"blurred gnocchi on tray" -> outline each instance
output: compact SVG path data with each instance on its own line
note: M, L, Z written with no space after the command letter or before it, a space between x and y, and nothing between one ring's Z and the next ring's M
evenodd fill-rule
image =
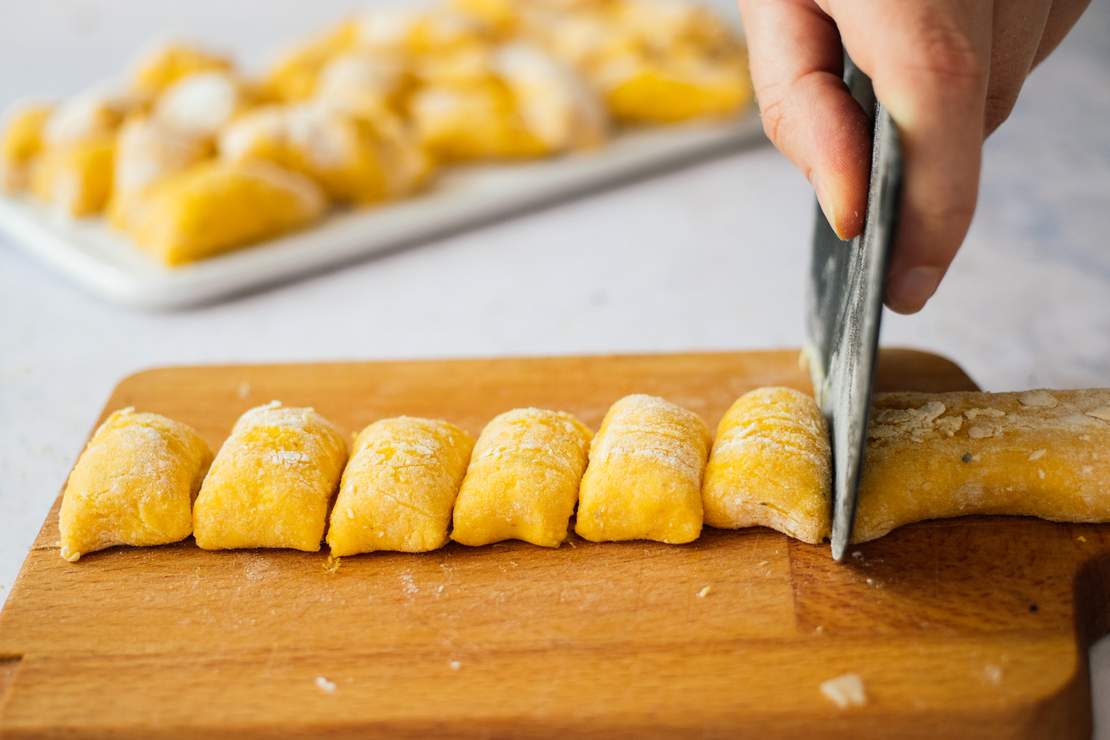
M17 104L7 114L0 144L0 187L11 196L24 195L72 218L100 217L165 266L183 265L310 226L337 208L377 206L435 187L437 172L458 163L531 160L602 147L624 128L740 115L752 98L744 47L735 29L705 8L684 0L449 0L440 4L372 10L348 19L289 50L258 78L246 76L229 57L192 44L170 43L145 54L118 88L89 90L62 101Z

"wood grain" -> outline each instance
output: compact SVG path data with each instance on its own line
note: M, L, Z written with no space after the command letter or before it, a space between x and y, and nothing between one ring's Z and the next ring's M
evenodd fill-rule
M831 562L827 548L805 545L768 530L707 531L697 543L679 547L650 543L591 544L576 539L554 552L515 542L471 549L455 544L425 555L379 554L346 558L330 569L324 555L284 551L203 552L188 542L157 548L107 550L70 565L57 556L56 510L48 518L0 616L0 733L5 737L310 737L641 736L862 737L1081 737L1091 728L1085 646L1110 628L1110 528L1003 518L952 520L910 526L865 546L843 566ZM444 417L475 433L494 415L514 406L537 405L571 411L595 428L611 401L631 391L657 393L700 413L712 426L737 395L762 384L809 388L795 352L175 368L144 371L121 382L103 413L129 404L191 423L215 447L245 408L273 399L312 406L351 432L377 418L404 413ZM883 390L961 390L975 387L960 369L942 358L909 351L885 351L878 377ZM870 699L864 707L840 711L818 691L821 682L846 671L862 676Z

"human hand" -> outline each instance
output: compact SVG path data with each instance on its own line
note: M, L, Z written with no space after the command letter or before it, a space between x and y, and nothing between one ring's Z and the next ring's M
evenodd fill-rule
M870 128L866 116L841 81L844 49L871 79L877 99L886 107L901 133L906 165L899 222L887 280L886 304L895 311L908 314L920 310L935 291L965 237L974 212L978 188L982 142L1011 112L1028 72L1058 45L1088 5L1090 0L739 0L751 57L751 70L766 134L805 174L813 186L826 217L842 240L858 235L863 225L869 173Z

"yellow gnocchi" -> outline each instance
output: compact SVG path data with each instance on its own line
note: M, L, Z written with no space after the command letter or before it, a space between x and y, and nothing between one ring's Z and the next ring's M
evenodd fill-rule
M769 527L809 543L819 543L829 535L831 507L831 453L826 423L818 406L811 396L789 388L773 387L754 390L739 398L729 409L720 422L705 474L703 493L705 523L712 527L733 529L755 526Z
M592 541L647 539L675 544L691 542L699 536L703 519L701 485L710 442L709 430L699 416L661 398L645 395L629 395L612 405L591 445L589 464L582 480L576 526L577 535Z
M378 420L365 428L357 437L351 459L343 475L339 493L331 515L327 541L333 555L338 557L381 550L423 552L441 548L447 541L452 511L473 445L471 437L464 431L445 421L406 417Z
M198 496L193 511L194 536L198 546L208 550L263 547L318 551L323 538L328 508L347 460L347 443L339 430L311 408L284 407L277 401L248 410L240 417L217 454Z
M526 407L503 413L489 422L478 438L454 511L452 539L466 545L478 546L508 539L517 539L546 547L557 547L566 539L569 521L578 499L579 484L586 466L591 431L570 414Z
M60 555L73 563L88 553L118 545L150 546L176 542L187 538L192 530L191 506L213 456L207 445L193 429L184 424L153 413L140 413L127 407L111 414L96 431L71 472L64 491L59 517Z

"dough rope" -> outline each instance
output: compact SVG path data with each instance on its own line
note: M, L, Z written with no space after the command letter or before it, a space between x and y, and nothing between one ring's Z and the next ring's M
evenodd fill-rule
M966 392L933 394L919 393L878 394L873 407L853 538L857 543L875 539L900 526L922 520L978 514L1019 515L1066 522L1110 522L1110 389L997 393Z

